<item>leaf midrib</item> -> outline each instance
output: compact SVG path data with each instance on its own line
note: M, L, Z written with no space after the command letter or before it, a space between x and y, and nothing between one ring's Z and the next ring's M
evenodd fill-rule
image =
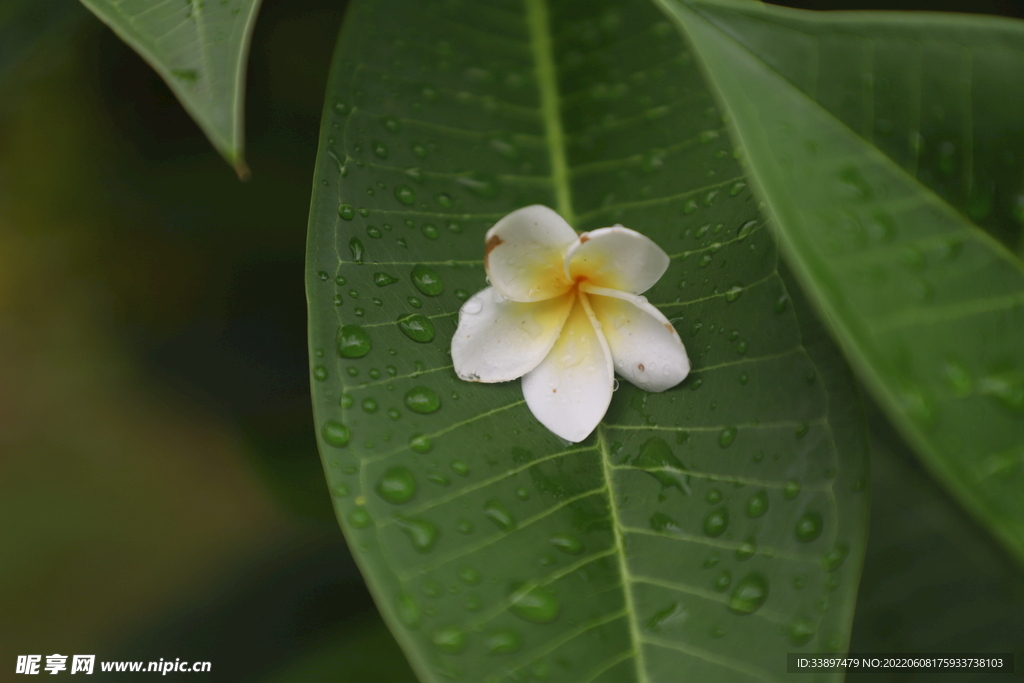
M542 119L545 130L551 168L551 179L556 196L556 209L571 226L575 223L567 159L565 151L565 138L561 120L560 99L547 0L525 0L527 25L536 70Z
M556 210L571 226L576 223L561 113L557 71L551 37L552 35L547 0L525 0L528 32L535 63L542 119L548 148L552 183L555 194ZM622 529L615 503L612 467L603 430L600 424L597 429L598 448L612 522L615 554L618 565L624 600L624 610L632 643L632 651L627 654L634 659L637 683L648 683L642 645L630 583L631 577L625 554Z

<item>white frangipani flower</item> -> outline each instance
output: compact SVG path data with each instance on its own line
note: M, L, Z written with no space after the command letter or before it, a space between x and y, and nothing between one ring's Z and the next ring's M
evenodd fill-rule
M462 307L451 350L455 371L464 380L492 383L521 378L525 401L538 420L556 435L574 443L587 437L605 415L613 395L614 372L646 391L661 392L681 382L691 369L683 343L666 317L640 294L655 284L669 266L669 256L648 238L622 226L603 228L578 235L560 215L545 206L535 205L516 210L498 221L486 234L485 268L491 285L471 297Z

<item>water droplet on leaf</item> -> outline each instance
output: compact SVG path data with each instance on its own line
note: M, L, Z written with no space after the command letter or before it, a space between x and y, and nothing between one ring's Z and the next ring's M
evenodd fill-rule
M416 492L416 485L415 480L410 470L403 466L395 466L387 470L378 481L375 489L380 497L393 504L402 504L413 499Z
M515 528L516 523L512 515L504 505L499 501L495 499L490 499L484 506L484 514L497 526L504 531L510 531Z
M433 340L435 333L434 324L426 317L419 314L403 314L399 318L397 323L400 329L406 336L414 341L421 343L426 343Z
M558 533L551 536L549 540L554 546L563 552L573 555L580 554L584 548L582 541L574 535Z
M438 540L439 532L436 526L427 520L419 519L396 518L396 525L407 535L416 551L422 553L427 553L431 551Z
M339 356L345 358L359 358L368 354L372 346L370 338L368 334L361 326L349 324L340 326L337 333L337 345Z
M727 508L721 507L708 513L704 521L703 528L706 535L710 537L717 537L722 535L728 527L729 521L729 513Z
M766 490L762 489L749 500L747 507L747 515L751 518L756 518L762 516L768 509L768 498Z
M429 414L438 410L440 406L440 399L434 391L426 387L421 386L412 388L405 394L404 401L405 406L414 412L422 414Z
M462 653L466 648L467 644L467 640L464 632L453 626L449 626L438 630L432 635L432 640L437 649L443 653L452 655Z
M334 447L340 448L345 446L349 443L351 435L349 428L343 424L333 420L326 421L322 428L321 433L326 443Z
M768 596L769 584L768 579L759 573L755 572L743 578L738 584L730 596L728 604L729 609L737 614L746 615L756 612L765 602Z
M821 534L823 526L823 520L820 513L813 511L807 511L798 520L795 527L795 534L797 539L802 542L810 542L818 538Z
M417 265L412 269L411 276L413 283L420 292L428 296L436 296L442 293L443 289L443 282L438 274L432 269L424 265Z
M512 602L509 609L515 615L524 620L535 623L549 623L555 620L560 612L560 605L556 597L548 589L541 587L536 587L523 594L514 589Z

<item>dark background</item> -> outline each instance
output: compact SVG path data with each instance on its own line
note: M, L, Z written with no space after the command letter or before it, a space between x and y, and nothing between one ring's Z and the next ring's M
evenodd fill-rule
M253 38L247 97L248 184L239 183L151 68L77 4L62 0L4 0L0 13L0 681L9 680L16 654L95 654L101 659L183 659L212 661L211 681L411 681L411 675L379 619L335 523L315 446L308 391L303 266L306 220L324 83L345 3L339 0L265 0ZM1024 573L930 481L875 409L871 408L874 439L871 535L851 649L862 651L1017 651L1024 673ZM783 3L807 9L918 9L983 12L1024 17L1024 5L1010 0L848 3L803 1ZM899 673L848 676L849 681L984 680Z

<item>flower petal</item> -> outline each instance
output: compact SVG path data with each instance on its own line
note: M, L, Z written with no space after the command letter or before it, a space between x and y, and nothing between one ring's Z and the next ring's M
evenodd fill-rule
M567 248L577 240L577 234L559 214L546 206L532 205L512 212L497 222L486 234L485 265L491 284L507 299L520 302L540 301L565 293L572 284L566 280L563 264Z
M548 354L558 337L573 305L574 295L569 294L536 303L520 303L507 300L493 287L488 287L471 297L460 309L458 326L451 345L453 363L457 375L464 380L492 383L513 380L534 369Z
M581 234L577 242L569 248L565 260L565 272L568 279L573 282L584 281L596 286L640 294L654 285L666 271L670 261L668 255L656 244L644 235L624 227L604 228Z
M580 442L591 433L606 413L611 400L614 380L611 355L604 339L598 330L586 296L581 293L578 297L554 347L538 366L523 377L522 386L527 405L542 424L558 436L572 442Z
M633 384L647 391L660 392L677 385L689 374L690 364L685 348L677 332L661 312L642 297L615 290L603 289L584 284L580 287L588 293L593 311L601 324L601 330L610 348L616 372Z

